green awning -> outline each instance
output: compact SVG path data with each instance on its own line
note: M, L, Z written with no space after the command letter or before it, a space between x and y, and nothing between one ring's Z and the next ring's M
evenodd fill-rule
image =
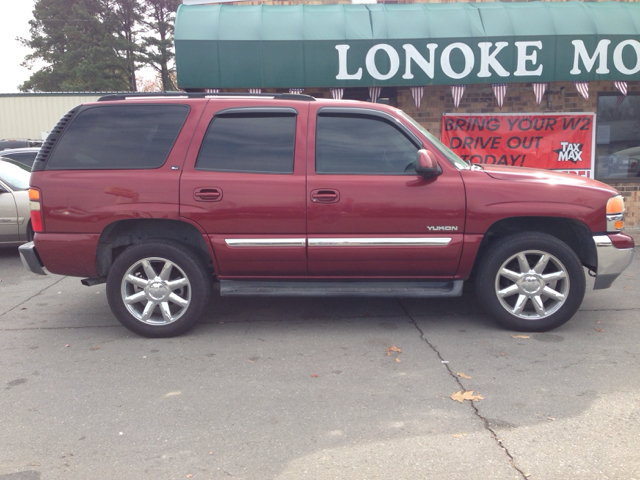
M494 83L609 80L640 80L640 2L552 2L474 3L371 5L301 5L281 6L259 5L181 5L177 12L175 40L178 83L181 88L264 88L443 85Z

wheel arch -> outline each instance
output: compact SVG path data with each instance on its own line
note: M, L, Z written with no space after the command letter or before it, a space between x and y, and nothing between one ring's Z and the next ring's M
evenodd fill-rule
M511 217L494 222L485 233L481 242L472 270L472 274L476 272L481 261L490 247L496 242L507 236L517 233L526 232L538 232L550 235L564 242L574 251L584 266L593 270L597 268L597 254L591 231L585 224L574 219L561 217Z
M99 239L96 254L96 270L99 277L106 277L114 261L127 247L151 240L158 240L162 239L175 241L192 249L212 274L215 274L215 264L213 253L204 238L203 234L195 225L179 220L157 219L135 219L117 221L110 224L103 230Z

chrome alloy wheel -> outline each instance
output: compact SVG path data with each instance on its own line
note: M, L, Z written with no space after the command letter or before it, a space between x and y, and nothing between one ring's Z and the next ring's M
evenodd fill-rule
M556 257L545 252L536 250L528 250L515 254L504 262L498 271L495 281L495 292L502 306L511 314L519 318L527 320L538 320L548 317L560 309L567 299L570 285L569 276L565 267Z
M155 257L150 257L138 261L129 268L123 277L121 285L121 297L128 311L138 320L149 325L164 325L172 323L179 319L187 310L191 301L191 288L188 278L182 269L174 263L166 259Z

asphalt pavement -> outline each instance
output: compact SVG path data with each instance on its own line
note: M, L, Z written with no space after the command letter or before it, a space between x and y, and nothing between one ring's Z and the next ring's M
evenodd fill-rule
M33 275L23 269L16 249L0 249L0 480L77 479L469 479L640 479L640 254L636 252L634 262L608 290L593 291L591 278L585 300L575 318L553 332L523 335L502 329L478 307L470 284L462 297L453 299L285 298L214 297L202 323L184 337L156 340L137 337L119 325L108 308L104 285L84 288L77 278ZM452 394L470 392L472 400L453 401Z

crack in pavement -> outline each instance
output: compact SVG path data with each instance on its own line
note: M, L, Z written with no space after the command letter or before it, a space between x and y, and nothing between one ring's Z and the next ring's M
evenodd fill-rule
M489 432L496 443L504 452L508 456L510 465L519 473L524 480L528 480L528 476L519 468L515 464L515 460L507 448L498 437L495 431L490 427L488 422L485 417L482 416L473 401L469 401L470 404L475 414L482 422L485 429ZM429 341L424 333L415 320L402 303L400 299L397 300L400 306L405 312L406 315L411 321L420 334L421 338L433 351L439 358L449 374L463 391L468 391L463 385L459 377L456 376L435 346Z
M14 310L42 293L57 284L68 277L64 276L58 280L39 291L18 304L8 310L4 311L5 312L0 313L0 317Z

